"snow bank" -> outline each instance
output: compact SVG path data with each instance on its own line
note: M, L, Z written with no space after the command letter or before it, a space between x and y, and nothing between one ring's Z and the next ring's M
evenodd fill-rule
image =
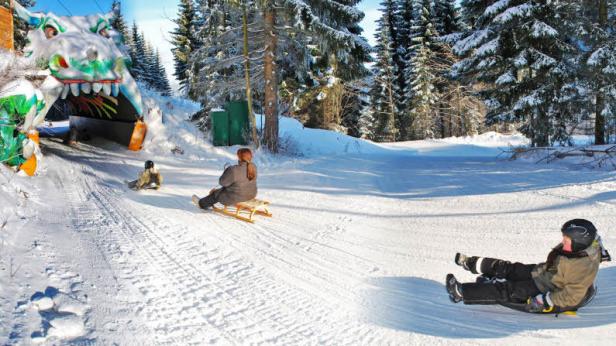
M549 164L566 166L573 169L592 169L609 171L616 170L616 148L612 145L584 145L586 146L562 147L534 148L523 149L517 150L512 156L512 158L527 162L542 164Z
M332 131L317 129L306 128L297 120L285 117L280 117L280 140L283 151L294 155L312 157L327 155L367 154L390 155L415 155L438 156L496 156L508 147L528 145L529 141L521 134L506 135L493 132L489 132L476 136L454 137L442 139L413 141L389 143L376 143L369 140L361 139ZM256 120L259 128L263 120L260 115Z

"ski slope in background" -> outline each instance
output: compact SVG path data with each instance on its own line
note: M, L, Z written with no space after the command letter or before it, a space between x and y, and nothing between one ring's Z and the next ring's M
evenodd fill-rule
M616 251L616 176L608 171L572 170L566 167L496 160L502 148L525 144L523 137L489 133L477 137L389 144L377 144L326 131L305 129L293 119L281 119L281 136L287 154L276 156L257 151L259 197L272 202L273 219L259 218L254 225L196 209L189 199L193 193L202 195L214 187L225 163L234 161L235 148L214 148L186 118L195 111L195 104L145 94L149 131L145 150L136 154L112 143L98 140L69 148L52 139L43 141L44 160L38 177L26 179L0 166L0 344L74 344L85 342L128 345L277 344L377 345L394 344L612 344L616 334L616 266L603 264L598 277L598 294L593 303L579 312L578 317L529 315L493 306L467 306L449 303L444 287L444 276L451 271L463 281L474 277L453 264L456 251L530 262L542 261L559 238L560 224L578 216L592 220L599 229L609 250ZM124 182L135 178L146 159L154 159L165 178L162 190L134 192L127 189Z

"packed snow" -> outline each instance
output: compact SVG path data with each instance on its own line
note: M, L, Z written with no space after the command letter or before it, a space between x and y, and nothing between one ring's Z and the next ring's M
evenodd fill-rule
M198 107L190 102L144 93L144 108L149 129L143 152L130 152L120 145L96 139L69 148L54 138L41 140L44 158L37 176L31 179L0 165L0 344L200 345L205 344L447 345L472 344L611 344L616 336L616 266L612 263L600 267L597 297L575 317L525 314L497 306L467 306L449 302L444 287L444 276L450 272L467 282L475 278L452 263L456 252L531 262L543 261L552 246L560 240L559 226L570 218L583 217L595 222L608 249L616 252L616 180L613 170L576 170L564 165L505 160L499 156L504 150L529 143L522 136L489 133L474 137L379 144L324 130L307 129L294 119L280 118L283 153L275 156L259 149L254 160L259 169L259 197L271 201L272 218L257 217L255 225L198 209L191 202L191 194L204 194L215 185L225 163L234 161L236 147L213 147L206 136L186 120ZM137 192L127 189L125 182L136 178L147 158L155 161L165 179L162 189Z

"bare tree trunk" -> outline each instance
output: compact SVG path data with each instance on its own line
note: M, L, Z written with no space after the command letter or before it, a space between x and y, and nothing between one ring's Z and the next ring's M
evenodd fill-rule
M256 123L255 118L252 107L252 96L250 76L250 62L248 48L248 41L247 18L247 14L246 1L243 1L242 5L243 15L243 52L245 63L246 96L247 97L248 113L251 130L252 137L252 141L255 148L259 148L259 142L257 134Z
M277 37L275 33L275 21L276 13L273 1L264 9L265 33L265 37L266 47L264 61L264 76L265 82L264 103L265 122L264 137L266 146L272 152L278 152L278 130L279 126L278 121L278 79L276 70L275 57L277 42Z
M595 144L605 144L605 118L602 113L605 106L605 97L604 92L602 89L604 83L598 83L598 88L596 96L595 113ZM599 27L603 29L607 29L607 16L608 18L607 9L607 0L598 0L598 21Z

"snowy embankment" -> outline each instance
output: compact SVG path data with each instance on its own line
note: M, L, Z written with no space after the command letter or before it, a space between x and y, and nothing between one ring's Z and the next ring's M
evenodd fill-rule
M259 197L272 202L273 218L257 218L255 225L196 209L190 202L191 193L204 194L214 187L225 163L234 161L235 148L213 148L186 118L195 110L195 104L145 93L149 132L145 150L136 153L99 139L70 149L53 140L42 140L44 159L37 178L18 177L3 167L0 177L0 210L11 213L0 234L2 269L0 273L0 344L66 344L91 342L97 344L281 344L374 345L397 344L577 344L610 345L616 336L616 268L613 263L602 266L597 279L599 292L592 304L580 311L578 318L530 315L492 306L467 306L450 303L444 291L444 277L450 271L466 282L475 278L452 263L456 251L528 262L542 261L560 237L559 226L573 217L586 217L597 225L609 250L616 251L616 180L613 173L604 171L571 171L565 167L496 160L500 149L523 142L521 138L487 134L477 137L380 145L326 131L306 129L292 119L281 118L281 137L287 151L303 156L271 155L258 150L255 161L259 169ZM124 182L135 177L146 159L154 159L165 178L161 191L128 191Z

